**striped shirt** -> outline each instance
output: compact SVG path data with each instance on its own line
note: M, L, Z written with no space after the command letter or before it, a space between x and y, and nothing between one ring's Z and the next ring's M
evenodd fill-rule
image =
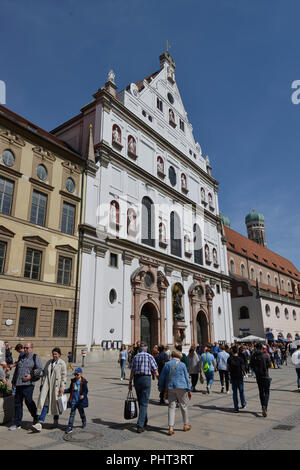
M131 365L131 368L135 376L136 375L146 375L150 376L152 371L154 371L158 369L157 363L156 362L152 355L151 355L145 351L142 351L134 357L133 361Z

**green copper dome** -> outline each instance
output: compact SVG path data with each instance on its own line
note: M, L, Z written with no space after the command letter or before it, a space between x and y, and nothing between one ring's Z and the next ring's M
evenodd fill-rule
M263 214L260 213L255 211L253 208L251 212L246 216L245 221L246 224L252 222L264 222L264 218Z
M230 221L228 217L226 216L221 215L223 216L221 216L223 224L226 226L230 227Z

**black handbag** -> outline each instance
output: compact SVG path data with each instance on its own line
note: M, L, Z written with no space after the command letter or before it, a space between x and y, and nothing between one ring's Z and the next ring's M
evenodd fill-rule
M126 419L127 420L136 418L138 413L137 412L137 402L136 397L135 399L131 390L129 390L127 397L126 401L125 399L124 410L124 419Z

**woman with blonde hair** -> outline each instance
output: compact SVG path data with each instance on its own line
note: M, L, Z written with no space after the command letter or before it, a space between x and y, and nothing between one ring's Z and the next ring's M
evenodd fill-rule
M181 363L182 354L180 351L176 350L171 352L171 360L165 364L159 377L159 390L164 391L169 402L168 409L168 414L169 436L174 434L175 415L176 407L176 401L178 401L181 410L183 422L183 430L188 432L191 428L188 417L188 399L191 399L191 386L186 366L182 361Z

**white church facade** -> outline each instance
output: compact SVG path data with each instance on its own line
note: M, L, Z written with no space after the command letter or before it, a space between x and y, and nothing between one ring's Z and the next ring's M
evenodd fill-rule
M189 122L175 81L175 64L169 52L160 55L160 69L146 79L131 84L117 95L114 73L110 71L106 84L93 95L94 100L81 109L80 114L52 131L56 136L68 143L76 150L87 157L84 206L80 226L81 252L81 272L77 343L78 350L87 348L89 360L109 355L122 344L130 345L143 339L152 349L153 345L182 343L184 350L192 345L216 341L232 342L233 336L230 287L230 278L228 274L226 244L218 202L218 183L213 176L208 157L204 158L199 144L194 139L192 126Z

